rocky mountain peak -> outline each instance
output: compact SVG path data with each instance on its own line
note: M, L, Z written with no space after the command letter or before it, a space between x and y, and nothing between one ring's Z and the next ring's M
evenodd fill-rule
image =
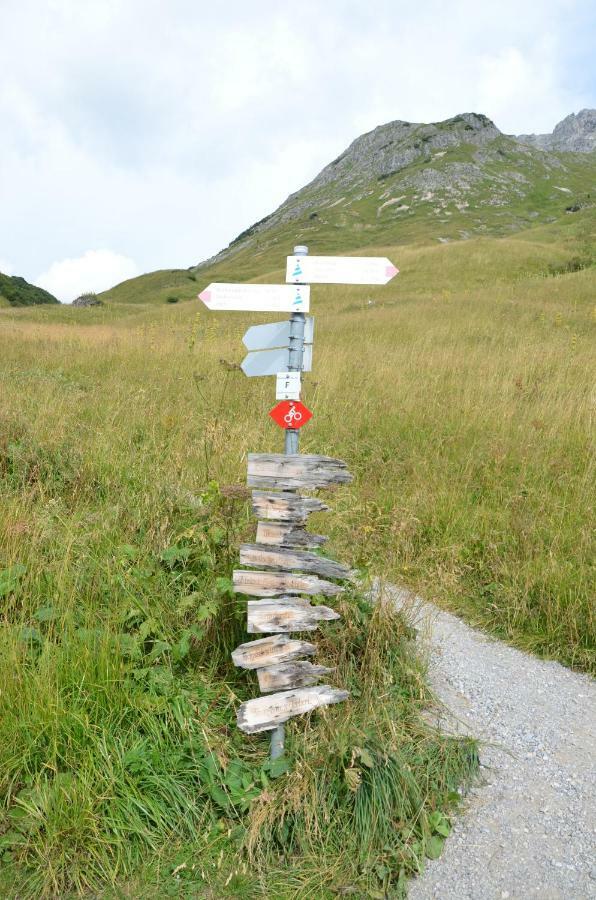
M426 124L396 120L380 126L356 139L343 153L329 164L311 183L310 187L317 188L333 182L339 185L352 186L368 181L372 178L387 178L419 160L431 159L434 154L465 143L482 146L500 136L501 132L487 116L475 113L463 113L445 121Z
M596 140L596 110L584 110L561 121L551 135L514 136L503 134L487 116L469 111L440 122L414 123L400 119L381 125L357 138L306 186L290 195L277 209L239 234L229 246L204 264L218 262L250 247L263 249L280 240L308 242L326 240L331 247L365 246L410 235L431 234L440 242L490 233L506 234L536 223L554 221L558 214L577 211L592 202L587 191L593 180L593 162L589 154ZM572 167L556 150L573 150L577 154Z
M521 135L516 138L520 141L543 150L548 150L587 153L596 150L596 109L584 109L576 114L572 113L557 124L551 134L539 134Z

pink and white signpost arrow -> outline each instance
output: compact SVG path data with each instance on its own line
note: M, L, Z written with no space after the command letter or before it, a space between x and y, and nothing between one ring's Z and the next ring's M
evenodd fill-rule
M295 255L287 257L286 282L293 283L329 283L383 285L389 282L399 271L387 257L352 257L306 256Z
M198 296L209 309L215 311L240 311L309 312L310 287L306 285L289 285L210 283Z

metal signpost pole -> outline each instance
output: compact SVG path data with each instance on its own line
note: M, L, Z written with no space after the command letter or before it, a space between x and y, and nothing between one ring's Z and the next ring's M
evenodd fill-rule
M301 371L303 358L304 347L305 315L301 312L293 312L290 319L290 330L288 364L288 371ZM271 740L271 759L279 758L284 753L284 741L285 733L283 725L279 725L272 731ZM299 429L285 429L285 442L284 451L285 455L295 454L299 453ZM308 254L308 247L301 245L294 247L294 256L304 256Z

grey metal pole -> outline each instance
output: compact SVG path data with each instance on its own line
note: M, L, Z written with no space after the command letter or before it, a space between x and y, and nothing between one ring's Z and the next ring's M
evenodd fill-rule
M293 312L290 318L290 330L288 364L288 371L302 371L304 345L305 315L301 312ZM272 731L270 751L271 759L275 759L283 755L284 749L285 730L283 725L279 725ZM295 454L299 452L299 429L286 429L285 434L285 440L284 451L285 455ZM308 247L300 245L294 247L294 255L308 255Z

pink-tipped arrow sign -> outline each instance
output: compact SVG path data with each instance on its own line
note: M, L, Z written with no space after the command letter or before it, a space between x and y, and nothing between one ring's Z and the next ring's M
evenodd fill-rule
M314 256L288 256L287 261L286 282L307 284L312 283L329 283L383 285L392 279L399 271L387 257L348 257Z
M215 311L248 311L309 312L310 290L309 286L299 285L238 284L228 283L210 283L198 296L209 309Z

